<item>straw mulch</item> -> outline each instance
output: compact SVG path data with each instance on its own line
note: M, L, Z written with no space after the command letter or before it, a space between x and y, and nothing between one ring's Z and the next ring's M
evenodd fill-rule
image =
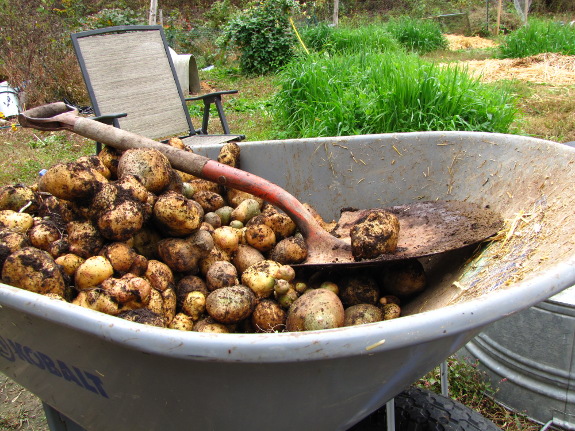
M480 49L489 48L497 46L495 42L489 39L482 38L478 36L468 37L460 35L450 34L445 34L446 39L448 40L449 46L449 50L458 51L456 50L475 49Z
M467 68L469 73L480 78L484 82L491 82L501 80L518 80L536 83L544 83L550 85L562 86L575 85L575 56L568 56L552 53L545 53L529 57L517 59L494 59L466 61L459 64Z

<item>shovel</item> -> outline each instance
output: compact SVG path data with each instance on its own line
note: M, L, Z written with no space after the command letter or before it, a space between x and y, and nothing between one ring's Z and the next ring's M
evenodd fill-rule
M18 117L21 126L43 130L52 131L65 129L123 151L135 148L151 148L160 151L167 157L174 168L201 178L255 195L284 211L295 223L305 239L308 250L308 256L304 263L292 266L310 266L325 267L345 265L372 265L390 261L422 257L455 249L479 242L497 233L502 228L502 219L494 212L470 203L453 201L439 202L424 202L385 208L397 216L400 222L400 230L397 250L392 253L386 253L375 259L356 261L351 252L349 230L356 220L363 215L363 211L348 211L343 213L334 236L324 230L308 210L292 195L278 186L260 177L196 154L178 149L130 132L79 116L77 111L61 101L23 111Z

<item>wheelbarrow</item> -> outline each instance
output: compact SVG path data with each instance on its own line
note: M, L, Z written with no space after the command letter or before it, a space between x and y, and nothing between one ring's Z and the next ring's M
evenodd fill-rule
M269 179L315 207L325 219L336 218L341 207L367 208L437 200L469 201L499 211L509 223L494 241L421 259L430 281L427 290L403 308L403 318L364 325L301 333L213 334L178 331L136 324L5 285L0 290L0 370L87 431L176 429L223 430L237 429L264 430L346 430L361 421L469 341L490 323L537 303L575 284L575 217L574 212L575 150L557 143L519 136L470 132L423 132L416 133L254 142L242 143L242 169ZM194 150L214 159L219 148L203 147Z

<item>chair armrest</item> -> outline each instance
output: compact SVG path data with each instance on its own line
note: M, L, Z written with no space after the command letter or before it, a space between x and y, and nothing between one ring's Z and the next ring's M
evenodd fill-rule
M224 94L234 94L238 93L238 90L225 90L227 91L222 91L210 93L204 95L193 97L185 98L186 101L198 100L202 100L207 98L216 97L220 96Z
M118 118L122 118L127 116L127 113L111 113L113 114L108 114L95 117L91 117L91 119L105 124L113 124L113 120Z

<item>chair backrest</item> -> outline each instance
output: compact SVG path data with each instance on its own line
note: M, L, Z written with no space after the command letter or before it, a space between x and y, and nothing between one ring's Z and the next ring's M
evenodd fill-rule
M159 139L175 136L187 136L195 133L174 67L162 26L119 26L76 33L71 35L73 44L96 116L117 113L128 113L126 117L115 120L118 127L153 139Z

